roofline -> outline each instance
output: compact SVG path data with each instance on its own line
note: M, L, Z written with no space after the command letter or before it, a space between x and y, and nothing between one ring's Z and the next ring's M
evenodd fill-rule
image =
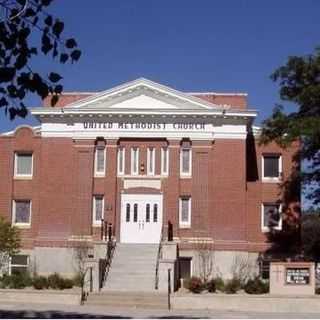
M213 92L186 92L187 94L194 95L207 95L224 96L243 96L247 97L248 95L248 93L229 93Z
M15 132L22 128L27 128L31 129L35 132L36 130L40 130L41 128L41 126L40 125L36 126L31 126L27 124L22 124L18 126L13 130L9 131L0 133L0 136L10 136L14 134L15 134Z
M191 92L181 91L181 92L192 95L206 95L225 96L248 96L248 93L234 93L230 92L226 93L209 91L207 92ZM94 95L99 93L103 91L63 91L61 94L61 96L66 95Z
M93 95L98 93L101 91L91 91L93 92L85 91L63 91L61 94L62 96L66 94L69 95ZM51 95L50 93L49 95Z

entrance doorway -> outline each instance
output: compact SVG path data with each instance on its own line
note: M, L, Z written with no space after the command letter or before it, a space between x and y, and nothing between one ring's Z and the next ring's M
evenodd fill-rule
M120 242L125 243L159 243L161 234L162 222L162 194L123 194L121 200L121 215L120 238Z

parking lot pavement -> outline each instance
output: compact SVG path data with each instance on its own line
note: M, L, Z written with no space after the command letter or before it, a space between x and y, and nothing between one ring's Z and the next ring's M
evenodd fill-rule
M311 314L270 313L260 313L227 311L201 310L174 310L170 311L166 310L148 309L123 309L98 306L72 306L60 305L38 304L28 303L24 304L4 303L0 303L0 319L9 318L87 318L95 319L102 318L106 319L111 318L119 319L138 318L152 318L173 319L186 318L190 319L209 318L240 318L244 319L257 318L285 318L289 319L298 318L319 318L320 314Z

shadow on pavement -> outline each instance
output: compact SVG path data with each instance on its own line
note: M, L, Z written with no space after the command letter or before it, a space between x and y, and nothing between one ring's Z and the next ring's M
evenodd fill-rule
M40 318L49 319L62 319L60 318L67 319L130 319L134 317L129 317L117 315L111 315L113 314L108 315L96 314L85 313L69 312L53 310L40 311L28 310L0 310L0 319L15 319L19 318L30 319L36 319ZM182 315L172 315L158 316L149 316L146 318L153 319L181 319L185 318L190 319L203 319L203 317L198 317ZM136 318L140 318L139 316Z
M50 319L48 318L59 319L64 318L69 319L73 318L84 319L127 319L130 317L125 317L117 315L103 315L83 313L69 312L50 310L44 311L22 310L15 310L17 311L9 310L0 310L0 319L26 318L45 318Z

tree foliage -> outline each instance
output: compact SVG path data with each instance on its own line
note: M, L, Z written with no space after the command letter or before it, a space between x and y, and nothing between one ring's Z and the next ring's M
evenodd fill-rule
M0 270L7 266L8 263L11 256L16 254L19 252L20 244L20 238L19 233L17 228L10 226L12 225L8 222L2 217L0 217Z
M316 261L320 261L320 212L316 213L307 213L303 214L302 225L302 245L303 251L305 256L311 259Z
M59 96L64 88L59 81L63 78L57 73L51 72L46 75L42 75L32 67L32 62L39 53L49 56L61 63L78 61L81 55L76 40L72 38L63 39L64 26L64 22L48 13L47 9L53 1L51 0L0 0L0 107L5 109L6 114L9 112L10 119L14 119L16 116L23 117L27 116L27 107L24 102L27 94L31 93L39 96L43 99L52 93L51 104L56 105Z
M261 138L261 143L268 143L271 141L275 141L280 145L284 147L288 146L294 141L300 139L302 143L299 155L296 159L307 160L307 168L300 177L305 186L308 186L308 198L315 204L320 204L320 154L319 150L320 146L320 49L316 49L313 54L305 56L293 56L289 57L287 63L276 70L271 76L272 80L279 83L280 89L280 96L282 100L292 103L296 106L296 110L289 113L284 112L283 106L279 105L276 106L270 118L266 119L263 123Z

